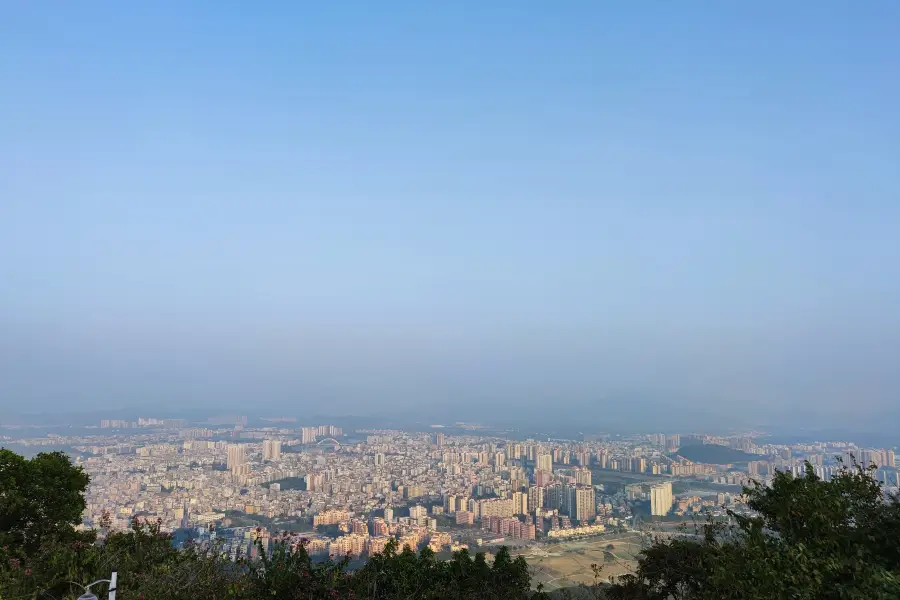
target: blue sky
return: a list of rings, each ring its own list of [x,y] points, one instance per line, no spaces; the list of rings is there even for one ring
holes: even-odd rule
[[[320,3],[162,2],[4,3],[0,9],[0,371],[0,409],[141,406],[336,406],[350,411],[468,409],[599,416],[636,406],[664,416],[673,411],[746,419],[797,415],[814,408],[822,420],[869,419],[900,404],[900,5],[895,2],[615,3],[591,2]]]

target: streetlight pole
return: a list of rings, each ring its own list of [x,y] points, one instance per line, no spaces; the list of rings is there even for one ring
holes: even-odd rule
[[[78,600],[98,600],[97,596],[90,591],[90,588],[95,585],[102,583],[109,583],[108,600],[115,600],[117,583],[117,571],[113,569],[110,579],[103,579],[97,580],[83,587],[85,593],[79,596]]]

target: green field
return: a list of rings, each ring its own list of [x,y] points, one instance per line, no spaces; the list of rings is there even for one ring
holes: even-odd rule
[[[603,484],[607,494],[615,493],[627,485],[639,483],[655,483],[662,480],[671,480],[671,478],[664,476],[641,473],[625,472],[605,469],[591,468],[593,485]]]
[[[670,454],[671,457],[680,456],[694,462],[709,464],[725,465],[737,463],[744,463],[751,461],[760,460],[760,456],[746,453],[724,446],[713,444],[699,444],[681,447],[677,452]]]
[[[306,491],[306,486],[305,479],[301,477],[289,477],[271,482],[266,485],[271,485],[271,483],[279,483],[281,491],[294,490]]]
[[[226,518],[231,521],[230,527],[249,527],[262,526],[267,528],[270,532],[289,531],[312,531],[312,519],[305,517],[278,517],[271,519],[259,514],[248,514],[241,511],[229,510],[225,512]]]

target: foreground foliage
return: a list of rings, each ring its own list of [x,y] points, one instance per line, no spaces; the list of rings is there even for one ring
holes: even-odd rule
[[[609,598],[625,600],[727,600],[851,600],[900,599],[900,501],[894,496],[885,503],[882,489],[867,470],[858,468],[846,469],[830,481],[823,481],[808,464],[807,471],[801,478],[780,472],[771,487],[754,486],[745,490],[749,505],[757,514],[751,517],[732,515],[728,523],[709,523],[700,528],[697,535],[659,541],[643,552],[636,573],[622,578],[606,592]]]
[[[26,551],[35,551],[44,539],[71,536],[74,532],[74,526],[80,523],[85,506],[84,494],[90,478],[81,469],[74,467],[67,456],[61,452],[43,453],[30,460],[0,447],[0,546],[14,546]]]
[[[43,546],[33,555],[16,559],[0,550],[0,562],[6,562],[6,568],[0,567],[0,598],[77,598],[82,588],[70,582],[85,583],[108,576],[113,567],[119,571],[118,598],[124,600],[163,599],[252,599],[275,598],[287,600],[324,599],[476,598],[510,600],[531,597],[528,566],[521,557],[513,560],[504,547],[489,564],[482,553],[473,557],[465,550],[456,553],[451,561],[441,561],[427,548],[417,553],[407,547],[399,552],[395,541],[390,543],[383,552],[372,557],[363,568],[353,572],[347,570],[348,559],[313,561],[302,544],[292,546],[288,540],[277,540],[270,552],[258,544],[258,558],[229,561],[204,548],[174,549],[169,536],[159,531],[159,525],[136,521],[130,533],[112,533],[103,543],[93,544],[80,540],[54,541]],[[102,597],[104,587],[94,590]]]

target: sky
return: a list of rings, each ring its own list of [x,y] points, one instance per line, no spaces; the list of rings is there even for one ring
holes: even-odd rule
[[[3,2],[0,18],[0,413],[129,408],[160,415],[183,408],[301,414],[314,408],[358,414],[407,414],[472,420],[555,419],[607,422],[854,423],[878,428],[900,411],[900,4],[894,1],[628,2],[321,2],[98,2]]]

